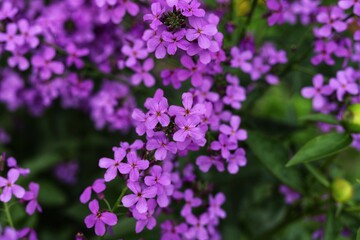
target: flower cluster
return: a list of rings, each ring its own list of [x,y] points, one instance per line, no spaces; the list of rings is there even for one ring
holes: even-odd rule
[[[17,163],[16,159],[12,157],[7,157],[4,152],[0,157],[0,200],[6,207],[4,209],[5,215],[8,217],[10,214],[10,209],[9,202],[15,200],[13,199],[18,199],[19,202],[26,205],[25,210],[28,215],[32,215],[36,212],[42,212],[42,209],[37,200],[40,188],[39,184],[34,182],[30,182],[28,186],[29,190],[25,190],[22,186],[17,184],[19,177],[27,176],[30,172],[30,170],[26,168],[21,168]],[[24,238],[28,238],[32,240],[36,240],[37,236],[34,230],[26,227],[22,229],[18,230],[14,229],[13,226],[10,226],[5,228],[3,232],[0,231],[0,239],[4,239],[15,240]],[[7,219],[10,224],[12,224],[11,219]],[[6,176],[1,176],[1,175],[6,174]]]
[[[170,105],[162,90],[158,89],[152,98],[147,98],[144,104],[146,112],[136,108],[132,113],[138,135],[146,137],[146,141],[137,140],[132,144],[123,141],[119,147],[113,147],[114,158],[100,158],[99,167],[106,169],[103,180],[98,180],[84,191],[81,197],[81,202],[85,203],[90,200],[91,192],[95,190],[100,200],[105,189],[104,181],[109,182],[120,176],[126,183],[125,192],[128,188],[131,193],[121,197],[122,206],[126,207],[131,212],[131,216],[137,220],[136,232],[141,232],[144,228],[153,229],[157,222],[156,218],[161,212],[166,213],[170,210],[174,201],[184,203],[180,213],[183,218],[183,222],[172,222],[168,221],[161,224],[163,231],[162,239],[166,239],[171,235],[183,238],[213,239],[218,236],[216,229],[219,218],[225,218],[225,212],[219,207],[225,202],[225,195],[219,193],[206,199],[212,188],[207,187],[201,187],[201,181],[197,179],[194,173],[194,163],[188,163],[182,168],[178,163],[179,159],[187,156],[189,151],[197,151],[206,146],[211,156],[199,156],[196,161],[201,171],[207,172],[213,164],[219,171],[224,171],[224,163],[227,163],[229,172],[236,173],[240,167],[246,165],[245,150],[238,147],[238,142],[247,139],[246,131],[240,128],[240,117],[234,116],[229,112],[223,113],[224,104],[217,94],[210,92],[210,87],[196,89],[182,94],[182,106]],[[112,226],[116,222],[114,217],[112,221],[98,217],[102,223]],[[90,210],[95,214],[100,210],[96,201],[95,207],[89,205]],[[104,234],[103,228],[95,227],[96,234],[100,235]],[[103,212],[108,215],[115,211],[116,207]],[[234,87],[238,86],[238,80],[232,79],[231,83]],[[216,132],[218,132],[218,140],[211,140]],[[86,221],[87,227],[93,227],[94,223]],[[177,229],[182,231],[175,232],[171,229]],[[198,214],[199,210],[203,213]],[[96,216],[104,216],[100,214]]]

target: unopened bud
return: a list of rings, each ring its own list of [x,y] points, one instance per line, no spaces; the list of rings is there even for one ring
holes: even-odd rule
[[[340,178],[333,180],[333,182],[331,187],[332,193],[332,195],[335,201],[341,203],[349,201],[352,198],[353,194],[353,187],[351,184],[351,183],[344,179]]]
[[[353,133],[360,133],[360,104],[356,104],[349,106],[346,110],[343,115],[342,123],[345,129],[350,132]]]

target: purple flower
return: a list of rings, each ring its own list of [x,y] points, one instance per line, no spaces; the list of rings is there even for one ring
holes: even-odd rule
[[[128,182],[127,187],[135,194],[130,194],[123,197],[122,200],[122,204],[126,207],[130,207],[136,204],[136,210],[140,213],[145,213],[148,209],[148,207],[146,199],[153,198],[156,196],[157,192],[157,188],[155,187],[149,187],[142,189],[141,188],[138,182]]]
[[[172,33],[165,31],[162,34],[163,40],[169,43],[167,46],[167,51],[169,55],[173,55],[176,53],[177,49],[178,48],[179,48],[186,51],[188,49],[189,45],[189,43],[185,40],[183,40],[184,36],[185,36],[186,32],[183,28],[182,30]]]
[[[66,60],[66,64],[69,66],[74,65],[79,69],[84,67],[84,63],[81,57],[87,56],[89,53],[89,49],[85,48],[77,48],[75,44],[71,43],[66,46],[66,51],[68,54],[68,56]]]
[[[136,233],[140,233],[145,227],[146,225],[147,229],[152,230],[156,225],[156,218],[153,216],[157,205],[156,206],[156,201],[152,199],[151,199],[147,202],[148,208],[148,209],[146,213],[139,213],[135,207],[132,211],[133,217],[137,220],[135,229]]]
[[[137,123],[135,124],[136,128],[136,133],[140,136],[144,135],[147,130],[146,125],[146,123],[148,116],[139,109],[135,108],[137,109],[134,109],[131,116]]]
[[[246,165],[247,161],[245,154],[245,150],[243,148],[239,148],[237,149],[236,149],[235,153],[230,155],[227,159],[227,163],[228,163],[227,169],[230,174],[236,174],[238,171],[240,166],[241,167],[242,167]]]
[[[112,6],[116,4],[117,2],[117,0],[95,0],[95,2],[98,7],[102,7],[106,5],[106,4]]]
[[[247,134],[246,130],[242,129],[239,129],[241,121],[240,117],[238,116],[232,116],[230,120],[230,126],[224,124],[220,125],[220,129],[219,127],[220,132],[228,136],[230,141],[234,141],[235,142],[239,140],[240,141],[242,141],[247,139]]]
[[[360,2],[357,0],[339,0],[338,5],[341,8],[345,10],[349,9],[349,8],[353,7],[353,11],[356,15],[360,16]]]
[[[152,138],[148,140],[146,145],[146,149],[151,151],[156,149],[155,154],[155,159],[158,160],[162,160],[166,159],[168,151],[174,154],[177,152],[177,148],[175,143],[174,142],[170,142],[163,132],[158,132],[154,134],[153,138]]]
[[[268,8],[271,12],[271,14],[268,19],[268,22],[269,26],[272,26],[276,24],[282,24],[284,21],[284,14],[285,10],[288,6],[288,5],[285,1],[281,0],[267,0],[266,3],[266,4]]]
[[[7,227],[1,232],[0,233],[1,233],[0,238],[0,240],[16,240],[20,239],[17,237],[19,237],[15,229],[8,227]]]
[[[24,197],[25,191],[22,187],[14,183],[18,180],[20,174],[18,170],[14,169],[10,169],[8,172],[7,176],[8,178],[6,179],[2,177],[0,177],[0,188],[2,188],[2,192],[0,196],[0,201],[5,202],[9,202],[13,194],[18,198],[20,199]]]
[[[8,64],[10,67],[14,67],[18,66],[19,70],[24,71],[28,69],[30,65],[28,60],[24,57],[25,51],[23,48],[18,47],[11,53],[13,54],[12,56],[8,58]]]
[[[119,5],[124,8],[125,8],[128,13],[132,16],[136,16],[139,12],[139,6],[135,3],[134,3],[130,0],[119,0]]]
[[[149,166],[149,161],[145,160],[140,160],[136,154],[135,152],[131,152],[127,154],[127,163],[120,163],[119,167],[118,168],[121,174],[129,174],[129,177],[130,181],[137,181],[139,178],[139,170],[146,170]]]
[[[107,183],[108,182],[112,180],[116,177],[118,170],[120,173],[120,164],[126,155],[126,151],[120,148],[119,148],[115,151],[114,152],[114,159],[106,158],[101,158],[99,161],[99,167],[101,168],[105,168],[107,169],[105,175],[104,174],[104,179]]]
[[[235,47],[232,47],[231,50],[231,56],[232,58],[230,63],[232,67],[236,67],[247,73],[248,73],[251,71],[252,67],[250,63],[248,61],[252,59],[253,55],[251,51],[247,50],[242,52],[240,52],[239,48]]]
[[[343,20],[345,17],[343,10],[338,7],[334,6],[328,9],[324,9],[324,10],[317,14],[317,20],[319,23],[323,23],[324,25],[320,28],[318,33],[323,37],[329,37],[331,34],[332,29],[333,29],[337,32],[341,32],[347,29],[347,25]]]
[[[284,196],[286,204],[291,204],[297,200],[300,199],[301,195],[299,193],[284,185],[281,185],[279,188],[279,192]]]
[[[2,2],[2,8],[0,10],[0,20],[11,19],[17,14],[18,10],[10,1],[5,1],[7,2]]]
[[[200,86],[195,90],[195,94],[193,94],[197,97],[198,101],[199,102],[203,102],[206,100],[211,102],[215,102],[219,100],[219,94],[214,91],[210,91],[213,85],[211,81],[207,80],[204,80],[201,86]]]
[[[125,63],[127,67],[130,67],[135,65],[137,61],[137,59],[144,59],[148,56],[148,52],[147,51],[144,47],[144,42],[141,40],[135,40],[134,43],[133,47],[131,47],[128,45],[124,45],[121,50],[124,55],[128,56],[128,58]]]
[[[145,22],[146,21],[151,21],[150,26],[153,29],[157,29],[158,27],[158,26],[162,25],[160,18],[165,11],[165,9],[160,6],[162,5],[158,2],[156,2],[151,4],[151,8],[152,14],[145,14],[143,18]]]
[[[205,12],[203,9],[199,8],[201,4],[197,1],[195,0],[193,0],[189,2],[183,1],[179,2],[178,6],[181,10],[182,14],[183,15],[187,17],[195,16],[200,18],[205,16]]]
[[[210,146],[210,148],[217,151],[220,150],[221,152],[221,156],[226,159],[230,156],[230,150],[234,150],[238,147],[237,142],[230,141],[228,137],[224,134],[220,134],[219,137],[219,141],[213,141]]]
[[[37,35],[41,33],[42,30],[41,27],[36,25],[30,26],[29,22],[25,19],[20,19],[18,22],[18,26],[20,33],[21,37],[22,36],[24,43],[28,43],[28,45],[32,48],[36,48],[39,44],[40,42],[37,36]]]
[[[196,116],[190,116],[186,118],[182,116],[178,116],[174,119],[176,124],[179,128],[179,130],[174,133],[173,138],[175,141],[180,142],[184,142],[185,140],[188,136],[194,139],[195,140],[199,140],[203,138],[204,138],[204,132],[197,126],[200,122],[200,118]]]
[[[206,227],[209,222],[209,218],[207,214],[205,213],[198,218],[193,215],[192,214],[186,217],[186,221],[191,225],[188,230],[185,234],[186,237],[190,239],[195,239],[204,240],[209,239],[208,233]]]
[[[358,94],[359,92],[359,86],[353,81],[354,77],[354,71],[352,68],[348,68],[343,71],[338,71],[337,74],[336,78],[332,78],[329,83],[330,87],[334,89],[336,92],[337,98],[339,101],[343,101],[343,96],[347,93],[354,95]]]
[[[180,81],[186,80],[187,79],[191,77],[191,82],[193,86],[197,87],[202,85],[203,79],[203,75],[202,77],[203,72],[205,69],[205,65],[199,62],[200,63],[195,64],[191,57],[187,56],[188,55],[183,55],[180,60],[182,65],[187,69],[180,69],[178,72],[178,76]]]
[[[332,41],[326,42],[320,40],[315,42],[315,47],[314,52],[318,54],[311,58],[311,63],[315,65],[319,65],[320,63],[324,61],[326,64],[330,65],[334,65],[335,63],[336,62],[332,59],[331,54],[335,52],[337,48],[337,44],[336,43]]]
[[[7,161],[7,166],[11,168],[15,168],[14,169],[18,170],[20,175],[25,176],[29,174],[30,173],[30,169],[26,168],[22,168],[18,166],[16,159],[12,157],[8,157],[6,161]]]
[[[211,43],[209,37],[213,36],[217,33],[217,29],[215,25],[211,24],[206,24],[202,19],[193,17],[190,17],[189,20],[190,25],[194,28],[192,29],[188,29],[186,33],[186,36],[187,40],[191,41],[198,40],[198,45],[203,49],[207,49],[210,47]]]
[[[54,49],[50,47],[46,47],[44,50],[42,55],[36,55],[32,57],[31,62],[32,64],[39,73],[41,79],[44,80],[48,80],[51,76],[53,73],[58,74],[62,74],[64,71],[64,66],[61,62],[57,61],[53,61],[54,58],[56,53]]]
[[[182,103],[184,107],[176,106],[170,106],[169,111],[170,116],[196,116],[204,114],[206,110],[204,105],[199,103],[194,105],[193,102],[193,94],[188,92],[182,94]]]
[[[241,104],[246,98],[246,92],[244,88],[239,86],[232,85],[228,85],[226,88],[226,97],[225,95],[223,99],[223,103],[224,103],[231,106],[232,108],[236,109],[240,109],[242,105]]]
[[[65,163],[61,163],[56,165],[54,171],[56,178],[62,182],[71,185],[73,185],[77,183],[77,175],[76,177],[79,168],[79,164],[76,162],[69,162]]]
[[[155,52],[155,57],[158,59],[163,59],[166,55],[166,48],[168,44],[163,38],[162,36],[162,32],[161,32],[158,30],[154,32],[156,34],[149,37],[149,38],[147,42],[147,50],[150,52]]]
[[[147,87],[151,87],[154,86],[155,82],[155,78],[149,73],[152,68],[153,70],[154,64],[154,62],[152,58],[146,59],[142,66],[140,65],[136,65],[133,67],[131,68],[136,72],[133,76],[132,74],[131,80],[132,84],[136,86],[140,84],[143,80],[145,86]]]
[[[6,33],[0,32],[0,42],[6,42],[5,49],[9,51],[14,51],[17,47],[17,45],[21,45],[24,43],[24,39],[22,36],[18,35],[17,34],[17,25],[14,23],[8,23],[6,29]]]
[[[105,235],[106,229],[106,225],[113,226],[117,224],[118,220],[116,214],[109,212],[100,212],[99,209],[99,205],[98,201],[95,199],[90,202],[88,206],[92,214],[88,215],[84,220],[87,227],[87,228],[91,228],[95,226],[95,231],[96,235],[101,236]]]
[[[26,207],[26,212],[30,215],[32,215],[36,210],[40,212],[42,212],[42,209],[37,200],[39,192],[40,187],[39,184],[32,182],[29,185],[29,189],[30,191],[25,192],[23,199],[23,200],[28,201],[28,203]]]
[[[323,96],[329,96],[333,91],[333,89],[328,85],[324,85],[324,79],[323,75],[319,74],[318,74],[313,77],[313,83],[314,87],[304,87],[301,91],[302,96],[306,98],[312,98],[313,100],[313,107],[315,110],[319,110],[323,107],[326,102],[326,98]]]
[[[186,189],[184,193],[184,199],[185,203],[182,209],[181,210],[181,216],[185,217],[191,214],[192,210],[192,208],[197,207],[199,207],[202,203],[201,199],[196,197],[194,197],[194,192],[190,189]]]
[[[226,214],[224,210],[219,207],[225,202],[225,195],[222,193],[217,193],[214,198],[211,194],[209,197],[209,217],[212,218],[217,218],[217,217],[221,218],[225,218],[226,216]]]
[[[169,220],[167,220],[161,224],[161,228],[162,232],[161,240],[170,240],[168,239],[175,240],[181,240],[184,238],[180,237],[185,233],[187,232],[187,225],[184,223],[177,225],[173,225],[173,223]]]
[[[152,99],[150,98],[146,100],[145,105],[146,108],[149,109],[148,115],[149,115],[147,119],[145,124],[148,129],[154,129],[159,122],[161,124],[160,125],[164,127],[168,126],[170,122],[170,118],[167,114],[168,108],[168,102],[166,98],[162,97],[160,99],[156,100],[157,99]]]
[[[221,172],[224,171],[224,164],[222,160],[219,156],[199,156],[196,160],[196,164],[199,166],[200,170],[207,173],[213,164],[217,169],[217,170]]]
[[[98,194],[99,194],[105,190],[106,189],[106,185],[105,184],[104,179],[98,179],[94,181],[94,182],[91,186],[87,187],[80,196],[80,202],[84,204],[85,203],[89,201],[91,197],[92,191],[93,191]]]
[[[167,195],[167,188],[171,187],[171,179],[169,174],[168,173],[163,171],[163,170],[160,166],[154,165],[156,166],[153,166],[150,172],[151,176],[146,176],[144,179],[145,184],[148,186],[153,186],[157,188],[157,203],[158,203],[160,207],[167,207],[169,204],[169,199]]]
[[[27,227],[22,229],[21,229],[17,231],[18,237],[21,239],[34,240],[38,240],[37,234],[36,234],[35,230]],[[7,240],[9,240],[8,238]]]

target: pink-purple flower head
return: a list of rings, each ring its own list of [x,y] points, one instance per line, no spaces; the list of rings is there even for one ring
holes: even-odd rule
[[[29,191],[25,192],[24,197],[23,195],[23,200],[28,201],[26,208],[26,210],[27,214],[31,215],[34,214],[35,211],[42,212],[42,209],[37,200],[40,188],[40,185],[36,183],[32,182],[29,185]]]
[[[324,84],[324,79],[323,75],[319,74],[318,74],[313,77],[313,87],[304,87],[301,92],[302,96],[306,98],[310,98],[313,99],[313,106],[314,110],[319,110],[323,107],[326,102],[326,96],[329,96],[334,90],[328,85]]]
[[[124,45],[121,50],[123,54],[127,56],[128,57],[125,64],[126,64],[127,67],[131,67],[135,65],[137,63],[138,59],[144,59],[148,56],[148,52],[144,47],[144,41],[140,40],[136,39],[138,40],[135,40],[132,47],[128,45]]]
[[[317,15],[317,20],[318,22],[323,24],[318,33],[323,37],[329,37],[331,34],[333,29],[337,32],[341,32],[347,29],[347,24],[345,21],[344,23],[345,15],[342,9],[336,6],[333,6],[333,7],[321,9],[323,10]]]
[[[346,10],[352,8],[353,8],[353,12],[358,16],[360,16],[360,2],[357,0],[339,0],[338,2],[338,6],[343,9]]]
[[[129,177],[130,181],[134,181],[132,182],[138,181],[140,175],[140,171],[145,170],[149,167],[149,161],[139,159],[139,158],[135,152],[131,152],[127,154],[127,163],[120,163],[118,167],[118,171],[119,170],[121,174],[129,174]]]
[[[101,168],[105,168],[107,169],[104,176],[104,180],[107,182],[113,180],[117,175],[118,170],[120,173],[120,164],[125,157],[126,155],[126,151],[120,148],[119,148],[115,151],[114,152],[114,159],[106,158],[101,158],[99,161],[99,167]]]
[[[56,53],[54,49],[50,47],[46,47],[42,53],[43,54],[39,54],[32,57],[31,62],[36,71],[39,75],[42,80],[48,80],[52,75],[53,74],[62,74],[64,71],[64,66],[62,62],[56,61],[54,60]]]
[[[179,142],[185,142],[186,138],[188,137],[196,142],[196,141],[204,139],[205,133],[199,126],[201,119],[197,116],[192,116],[186,117],[182,116],[178,116],[175,118],[175,122],[179,129],[174,133],[173,137],[174,141]]]
[[[191,41],[198,40],[198,45],[203,49],[208,49],[211,45],[210,37],[214,36],[217,32],[217,29],[215,25],[206,23],[203,19],[195,17],[190,17],[189,19],[189,23],[193,28],[187,30],[186,35],[187,40]]]
[[[90,200],[92,192],[93,191],[97,194],[99,194],[105,191],[106,187],[104,179],[98,179],[94,181],[94,182],[91,186],[87,187],[80,196],[80,202],[84,204],[88,202]]]
[[[133,217],[137,220],[135,230],[136,233],[140,233],[145,227],[150,230],[152,230],[156,225],[156,219],[154,215],[157,205],[155,200],[153,199],[149,199],[147,202],[148,208],[147,212],[143,213],[139,213],[136,208],[134,208],[132,209],[132,213]]]
[[[0,42],[4,42],[5,44],[5,49],[9,51],[13,51],[18,47],[16,46],[21,46],[24,42],[24,41],[23,37],[17,34],[18,27],[17,26],[15,23],[9,23],[6,27],[6,33],[0,32]]]
[[[7,180],[6,178],[0,177],[0,187],[2,190],[2,192],[0,196],[0,201],[5,202],[9,202],[13,194],[14,196],[20,199],[24,197],[25,192],[24,188],[16,184],[15,184],[18,179],[20,175],[19,171],[15,169],[9,169],[7,176]]]
[[[354,69],[350,68],[348,68],[340,72],[339,70],[337,73],[336,78],[332,78],[329,83],[330,87],[334,89],[336,92],[337,98],[339,101],[343,101],[343,99],[346,93],[353,95],[355,95],[359,93],[359,88],[358,84],[354,81],[355,77]]]
[[[220,129],[219,127],[220,132],[228,136],[229,136],[229,140],[232,141],[236,142],[237,141],[243,141],[247,139],[247,134],[246,130],[242,129],[239,129],[241,121],[241,118],[238,116],[232,116],[230,120],[230,126],[224,124],[220,125]]]
[[[138,182],[128,182],[127,185],[129,189],[133,192],[133,194],[125,195],[122,199],[122,204],[126,207],[131,207],[135,205],[136,209],[139,213],[145,213],[148,209],[148,207],[146,199],[150,199],[155,198],[155,197],[157,193],[157,188],[153,186],[152,187],[148,187],[142,188]]]
[[[236,149],[238,145],[237,142],[232,141],[224,134],[220,134],[219,136],[219,140],[217,141],[213,141],[210,146],[212,150],[216,150],[216,151],[220,150],[221,152],[221,156],[226,159],[230,156],[230,151]]]
[[[183,107],[177,106],[174,105],[170,106],[169,111],[170,116],[187,116],[185,117],[192,116],[199,116],[205,113],[206,110],[204,105],[200,103],[194,104],[194,98],[192,93],[182,93],[182,101]]]
[[[153,69],[154,65],[154,62],[152,58],[147,58],[143,64],[144,65],[139,64],[139,63],[132,67],[132,69],[136,72],[132,75],[131,80],[132,84],[136,86],[137,86],[142,82],[144,82],[144,85],[147,87],[153,87],[151,86],[155,85],[155,78],[150,74],[150,70]]]
[[[155,155],[154,155],[156,160],[165,160],[168,155],[168,152],[174,154],[177,152],[177,148],[175,143],[173,142],[169,142],[168,138],[166,137],[165,133],[161,132],[156,132],[152,138],[148,140],[146,145],[146,149],[151,151],[155,149]]]
[[[91,214],[86,217],[84,221],[85,221],[86,226],[89,228],[95,227],[95,231],[96,235],[101,236],[105,235],[106,231],[106,225],[112,226],[116,225],[118,220],[116,215],[114,213],[103,211],[104,212],[99,211],[99,205],[98,201],[95,199],[89,203],[89,208],[91,212]]]

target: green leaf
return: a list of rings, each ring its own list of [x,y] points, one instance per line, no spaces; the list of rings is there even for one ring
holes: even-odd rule
[[[34,159],[31,159],[25,162],[27,163],[23,166],[30,169],[30,175],[32,178],[39,173],[53,167],[53,166],[62,159],[57,156],[57,155],[49,153],[45,153],[39,156]]]
[[[324,232],[324,240],[336,240],[339,235],[341,228],[341,224],[338,217],[336,217],[334,207],[331,207],[328,211],[326,219],[325,227]]]
[[[247,143],[255,155],[268,170],[281,181],[285,184],[298,191],[303,193],[303,186],[299,172],[294,169],[288,169],[284,166],[288,158],[288,154],[286,150],[280,142],[276,142],[261,134],[256,132],[249,131],[248,136]]]
[[[340,122],[334,117],[330,115],[322,114],[308,114],[310,115],[306,115],[300,118],[301,121],[308,121],[321,122],[336,125],[340,124]]]
[[[345,133],[330,133],[316,137],[305,144],[293,157],[287,164],[286,166],[289,167],[300,163],[304,163],[313,161],[329,156],[333,155],[345,149],[352,143],[352,139],[350,135]]]
[[[356,240],[360,240],[360,227],[357,231],[357,233]]]
[[[50,182],[46,181],[43,181],[39,182],[40,186],[40,190],[38,199],[40,204],[41,205],[54,206],[58,206],[63,205],[66,201],[66,194],[58,187],[54,184]]]

